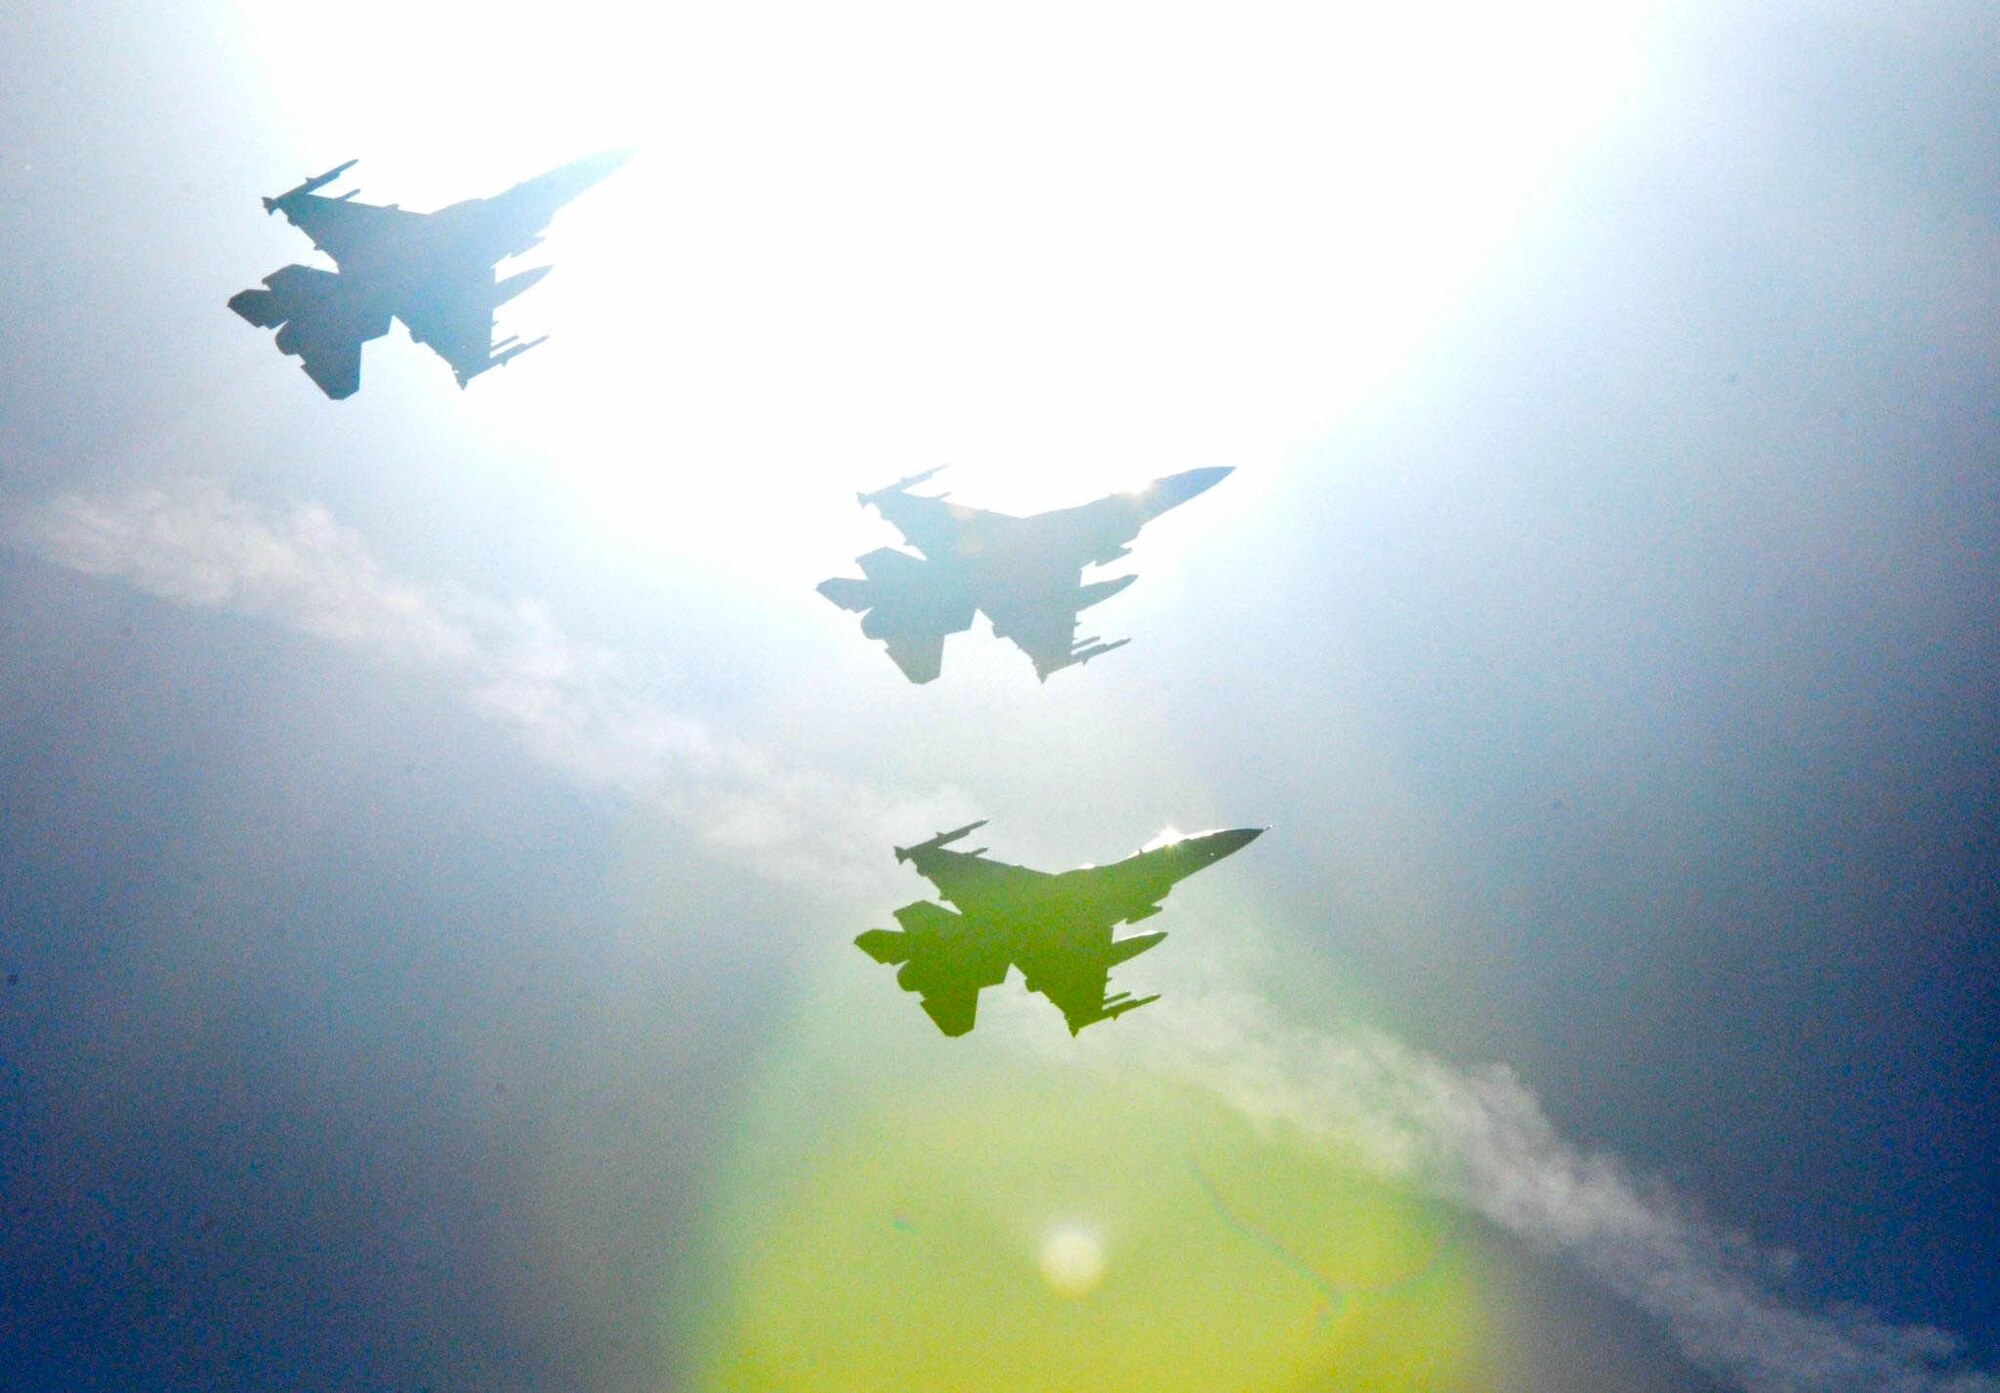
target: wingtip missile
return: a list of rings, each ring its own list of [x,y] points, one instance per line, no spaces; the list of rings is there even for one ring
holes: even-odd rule
[[[957,829],[938,833],[930,839],[912,846],[893,848],[898,864],[906,862],[915,855],[942,847],[965,837],[987,823],[988,819],[981,819]]]
[[[1090,640],[1073,653],[1073,661],[1078,664],[1084,664],[1096,657],[1126,645],[1132,640],[1126,638],[1107,643]]]
[[[549,335],[543,335],[534,339],[508,347],[502,352],[495,353],[490,362],[490,367],[500,367],[529,350],[547,341]],[[503,343],[513,343],[514,335]]]
[[[358,162],[358,158],[349,160],[318,176],[308,178],[295,187],[279,195],[266,197],[261,200],[267,213],[275,212],[288,200],[312,193],[337,178]]]
[[[892,495],[903,492],[927,481],[948,466],[940,465],[903,478],[890,485],[872,492],[857,492],[857,501],[864,506],[874,504]]]
[[[1081,1019],[1071,1019],[1069,1029],[1074,1038],[1085,1026],[1107,1020],[1113,1020],[1125,1013],[1161,999],[1158,993],[1131,1000],[1129,993],[1120,993],[1106,998],[1103,1004],[1097,1012]]]
[[[484,362],[464,371],[454,370],[454,375],[461,389],[467,387],[472,378],[494,368],[503,366],[519,355],[547,341],[548,336],[544,335],[524,343],[517,343],[518,335],[511,335],[493,344],[489,350],[490,357]]]

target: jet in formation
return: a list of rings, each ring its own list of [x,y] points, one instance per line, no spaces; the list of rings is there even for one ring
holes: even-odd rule
[[[831,578],[816,588],[835,605],[863,614],[862,633],[885,642],[890,657],[913,683],[928,683],[939,675],[945,636],[971,627],[976,610],[985,612],[996,636],[1009,639],[1028,654],[1041,680],[1060,669],[1087,662],[1130,641],[1075,637],[1079,612],[1125,589],[1137,576],[1082,583],[1083,567],[1110,563],[1125,555],[1144,523],[1215,485],[1232,469],[1212,466],[1169,475],[1136,492],[1108,496],[1081,506],[1019,518],[910,492],[940,471],[925,471],[858,498],[894,524],[919,555],[886,546],[857,558],[865,578]]]
[[[304,372],[331,398],[342,399],[359,390],[361,345],[388,332],[392,316],[451,365],[460,386],[544,341],[494,340],[493,310],[538,282],[551,269],[543,265],[497,280],[496,263],[534,248],[555,212],[624,162],[629,152],[609,152],[561,166],[492,197],[464,201],[428,214],[355,202],[353,192],[330,198],[316,192],[355,164],[351,160],[280,195],[262,199],[267,213],[281,213],[337,264],[337,271],[292,263],[264,278],[263,287],[244,290],[228,300],[229,307],[254,326],[277,329],[276,345],[283,354],[300,356]]]
[[[920,994],[922,1008],[946,1036],[961,1036],[973,1030],[980,990],[1003,983],[1011,967],[1019,967],[1028,991],[1043,994],[1062,1012],[1073,1036],[1090,1024],[1111,1019],[1156,1000],[1158,994],[1134,999],[1129,992],[1107,993],[1110,969],[1157,945],[1166,935],[1162,930],[1113,939],[1114,927],[1153,916],[1175,883],[1248,845],[1263,829],[1222,830],[1180,837],[1111,865],[1048,873],[987,858],[983,847],[966,853],[949,847],[985,824],[981,820],[895,852],[898,862],[911,863],[955,909],[923,899],[893,911],[900,929],[871,929],[857,936],[855,944],[878,962],[899,966],[897,981],[904,990]]]

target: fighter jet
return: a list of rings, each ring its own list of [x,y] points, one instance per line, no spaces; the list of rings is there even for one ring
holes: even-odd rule
[[[1125,555],[1144,523],[1211,487],[1233,470],[1215,466],[1167,476],[1136,492],[1109,496],[1077,507],[1020,518],[909,492],[940,472],[934,468],[857,498],[894,524],[920,555],[884,546],[857,559],[865,578],[840,577],[820,583],[817,591],[844,609],[863,613],[862,633],[885,642],[890,657],[913,683],[928,683],[939,675],[945,636],[971,627],[975,611],[985,611],[997,636],[1011,640],[1029,656],[1041,681],[1055,671],[1089,661],[1130,641],[1075,637],[1079,612],[1125,589],[1137,576],[1082,583],[1083,567],[1110,563]]]
[[[1249,844],[1263,829],[1222,830],[1177,837],[1109,866],[1048,873],[987,858],[984,847],[966,853],[949,847],[985,824],[982,820],[894,851],[898,861],[912,864],[954,909],[923,899],[893,911],[900,929],[871,929],[857,936],[854,943],[877,962],[899,966],[897,981],[904,990],[919,994],[923,1009],[946,1036],[963,1036],[974,1028],[979,991],[1003,983],[1011,966],[1020,968],[1027,991],[1044,995],[1061,1010],[1073,1036],[1089,1024],[1112,1019],[1159,998],[1108,992],[1109,969],[1157,945],[1167,934],[1157,931],[1113,938],[1114,928],[1156,915],[1173,884]]]
[[[303,370],[332,399],[349,397],[359,388],[361,344],[388,332],[391,316],[402,320],[414,340],[432,348],[450,364],[460,386],[544,341],[493,340],[493,311],[547,275],[546,265],[496,280],[496,263],[534,248],[553,213],[626,161],[630,152],[607,152],[557,168],[490,198],[467,200],[428,214],[355,202],[353,191],[333,198],[316,192],[355,164],[353,159],[262,203],[268,213],[281,213],[337,264],[336,271],[296,264],[286,266],[228,300],[229,308],[259,328],[276,328],[279,351],[301,357]]]

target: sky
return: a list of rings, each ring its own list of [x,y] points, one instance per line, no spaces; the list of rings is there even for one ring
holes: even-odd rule
[[[206,4],[0,8],[0,1366],[22,1390],[1272,1389],[1985,1393],[2000,1386],[2000,280],[2000,37],[1980,4],[1222,6],[346,6]],[[427,211],[613,147],[633,159],[558,215],[500,329],[550,342],[465,388],[399,328],[365,348],[361,392],[333,403],[223,302],[311,248],[256,201],[350,158],[360,198]],[[1214,464],[1231,476],[1148,526],[1116,573],[1141,579],[1090,616],[1129,646],[1045,682],[981,621],[918,688],[812,587],[896,536],[853,495],[938,464],[955,500],[1032,513]],[[974,1034],[946,1040],[852,938],[930,890],[890,850],[983,816],[994,856],[1050,870],[1124,857],[1168,828],[1268,827],[1256,844],[1179,886],[1115,985],[1161,1000],[1075,1037],[1015,980],[985,995]]]

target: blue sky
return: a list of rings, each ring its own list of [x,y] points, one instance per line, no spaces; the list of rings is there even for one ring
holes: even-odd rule
[[[1995,47],[1978,7],[1426,9],[785,11],[356,7],[339,26],[217,4],[0,20],[0,624],[0,1194],[0,1357],[34,1388],[641,1389],[949,1379],[874,1330],[891,1292],[994,1378],[1027,1350],[1086,1385],[1185,1386],[1322,1386],[1383,1368],[1434,1387],[1981,1390],[2000,1367],[1994,922],[2000,915],[1997,658]],[[632,145],[633,163],[560,215],[506,327],[551,343],[465,390],[400,332],[367,348],[361,394],[330,403],[222,302],[307,246],[255,200],[352,156],[363,198],[429,209],[600,148]],[[982,815],[996,855],[1052,869],[1126,854],[1167,826],[1272,828],[1168,902],[1166,943],[1120,975],[1161,1002],[1074,1040],[1010,986],[965,1041],[944,1041],[849,941],[924,889],[888,849]],[[851,496],[937,462],[966,502],[1039,510],[1203,464],[1237,472],[1149,527],[1126,564],[1142,581],[1094,613],[1128,648],[1046,683],[986,632],[953,638],[940,682],[915,689],[811,586],[892,537]],[[1132,1333],[1149,1308],[1261,1365]],[[1101,1278],[1044,1283],[1057,1234],[1098,1254]],[[1005,1316],[983,1337],[951,1324],[973,1290]]]

